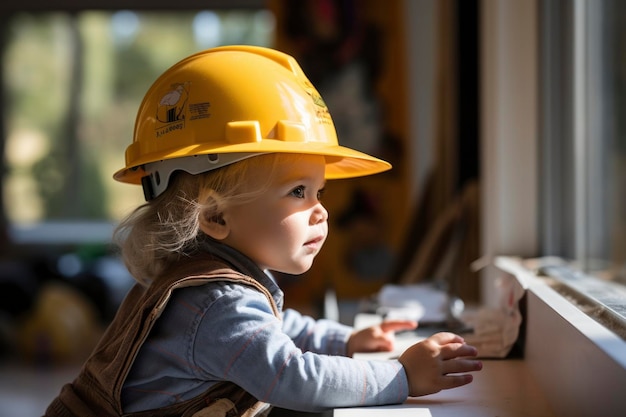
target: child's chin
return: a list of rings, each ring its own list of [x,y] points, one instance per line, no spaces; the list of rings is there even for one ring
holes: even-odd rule
[[[296,267],[290,268],[286,268],[285,270],[281,270],[280,272],[291,275],[299,275],[303,274],[308,271],[311,267],[311,265],[307,265],[307,266]]]

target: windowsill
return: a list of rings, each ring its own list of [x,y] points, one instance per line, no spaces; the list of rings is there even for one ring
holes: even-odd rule
[[[526,291],[525,361],[549,400],[557,415],[626,415],[626,402],[623,398],[623,388],[626,384],[626,342],[615,333],[609,330],[578,308],[530,270],[523,267],[519,260],[506,257],[496,258],[495,266],[500,270],[514,277]]]

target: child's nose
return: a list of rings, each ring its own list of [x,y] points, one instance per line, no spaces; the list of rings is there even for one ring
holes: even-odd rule
[[[313,224],[317,224],[322,222],[326,222],[328,219],[328,212],[325,208],[321,203],[319,203],[315,206],[311,219],[311,223]]]

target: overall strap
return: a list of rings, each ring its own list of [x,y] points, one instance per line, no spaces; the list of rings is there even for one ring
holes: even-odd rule
[[[280,319],[280,309],[271,291],[252,277],[238,272],[221,260],[204,258],[198,259],[192,258],[172,269],[151,286],[147,288],[137,284],[128,294],[100,342],[74,382],[65,386],[58,398],[54,400],[46,412],[46,416],[78,416],[82,417],[110,415],[122,415],[121,393],[124,382],[139,351],[157,320],[165,309],[175,289],[192,286],[200,286],[210,282],[219,281],[234,282],[251,287],[264,294],[275,316]],[[138,413],[128,414],[136,417],[151,416],[185,416],[206,417],[220,414],[194,414],[211,406],[210,411],[230,403],[233,405],[225,416],[254,416],[268,408],[267,404],[262,404],[241,388],[229,382],[224,382],[215,385],[203,394],[193,399],[158,410],[152,410],[146,414]]]

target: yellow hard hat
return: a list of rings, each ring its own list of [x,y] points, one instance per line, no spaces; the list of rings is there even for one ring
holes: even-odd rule
[[[392,168],[389,163],[361,152],[339,145],[332,119],[324,102],[293,57],[273,49],[251,46],[226,46],[206,50],[187,57],[164,72],[149,89],[141,104],[136,118],[133,143],[126,149],[126,166],[114,174],[115,180],[133,184],[143,184],[147,200],[153,198],[165,190],[172,172],[182,170],[195,174],[211,170],[253,156],[265,153],[290,153],[322,155],[326,157],[326,179],[334,179],[356,177],[382,172]]]

